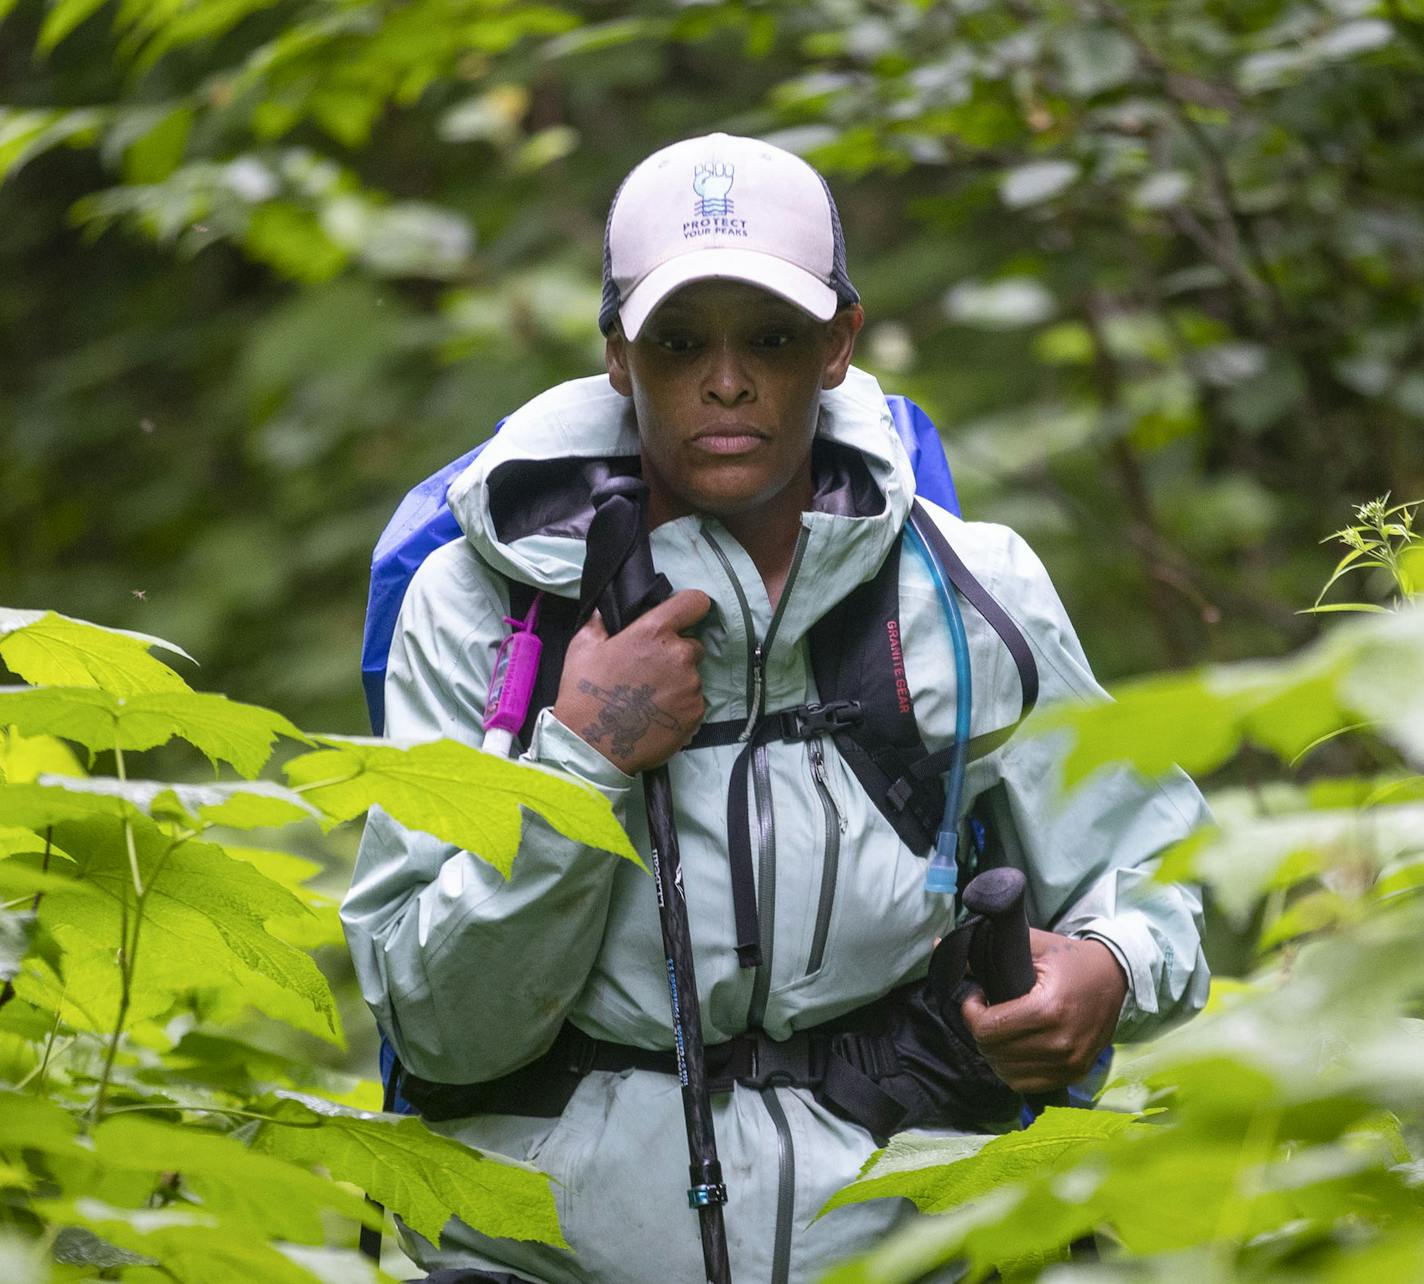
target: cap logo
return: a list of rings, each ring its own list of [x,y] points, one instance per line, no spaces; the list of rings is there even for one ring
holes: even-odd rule
[[[682,231],[685,239],[715,234],[735,236],[747,236],[746,220],[731,217],[734,212],[734,203],[728,194],[733,186],[735,167],[731,162],[711,161],[694,166],[692,186],[698,198],[694,203],[691,219],[683,223]]]
[[[733,211],[733,202],[726,196],[733,184],[735,168],[731,163],[713,162],[709,164],[698,164],[694,169],[693,187],[699,198],[695,205],[694,214],[700,217],[729,216]]]

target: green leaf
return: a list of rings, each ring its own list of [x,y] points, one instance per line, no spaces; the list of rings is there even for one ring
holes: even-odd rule
[[[0,687],[0,723],[8,722],[27,735],[51,735],[75,741],[94,751],[115,749],[142,751],[163,745],[176,735],[197,746],[216,767],[218,761],[229,762],[244,777],[253,778],[266,762],[279,734],[308,743],[307,737],[282,715],[260,707],[234,702],[219,694],[180,691],[118,696],[90,687],[68,688],[50,686],[38,688]]]
[[[1019,1192],[1006,1190],[995,1193],[971,1205],[943,1214],[911,1220],[867,1253],[840,1264],[824,1276],[820,1284],[914,1284],[928,1277],[930,1272],[954,1258],[972,1230],[1018,1215]]]
[[[77,144],[92,139],[104,122],[104,114],[94,109],[58,110],[21,110],[0,108],[0,181],[12,176],[31,159],[63,143]],[[0,619],[0,634],[4,631],[4,619]],[[26,612],[22,614],[38,616],[40,612]],[[0,617],[8,612],[0,607]]]
[[[1175,764],[1192,773],[1206,772],[1220,765],[1247,739],[1288,760],[1337,729],[1355,724],[1362,714],[1404,751],[1424,760],[1424,610],[1407,608],[1339,627],[1311,647],[1283,661],[1214,666],[1191,673],[1151,677],[1117,687],[1113,703],[1091,705],[1059,703],[1037,712],[1025,727],[1032,734],[1071,728],[1075,740],[1063,772],[1070,787],[1106,763],[1127,762],[1148,776],[1158,776]]]
[[[297,897],[243,862],[230,859],[215,845],[190,840],[177,845],[143,816],[130,822],[146,897],[140,948],[136,956],[131,1022],[162,1013],[177,995],[208,985],[228,986],[265,1013],[340,1045],[342,1041],[333,997],[326,981],[308,955],[279,940],[266,929],[266,921],[309,913]],[[77,857],[79,875],[87,886],[81,894],[51,889],[39,907],[40,919],[65,949],[67,989],[63,1001],[83,1007],[72,1015],[77,1023],[111,1022],[117,1010],[119,977],[113,954],[120,939],[121,907],[134,896],[122,828],[106,818],[91,818],[56,825],[56,839]],[[52,1001],[39,980],[26,974],[16,987],[35,986],[36,1002]],[[89,894],[91,888],[103,893],[102,900]]]
[[[284,1255],[240,1222],[225,1226],[210,1213],[173,1206],[165,1209],[132,1210],[116,1207],[91,1198],[71,1200],[36,1200],[34,1209],[54,1223],[88,1229],[107,1243],[162,1264],[167,1278],[211,1284],[319,1284],[319,1278]]]
[[[316,1244],[323,1240],[322,1214],[327,1211],[376,1227],[381,1220],[360,1195],[272,1154],[251,1150],[231,1136],[188,1125],[174,1124],[125,1113],[102,1121],[92,1133],[97,1161],[111,1170],[159,1173],[179,1167],[183,1184],[199,1196],[203,1209],[225,1222],[243,1221],[267,1237]]]
[[[44,788],[61,788],[73,795],[91,795],[122,800],[156,820],[172,820],[184,825],[218,825],[239,829],[278,827],[305,820],[323,820],[320,812],[298,794],[271,781],[220,782],[209,784],[172,784],[167,782],[99,777],[70,778],[44,775],[35,783]]]
[[[331,747],[295,758],[285,768],[290,784],[335,820],[349,820],[377,804],[403,825],[429,833],[479,856],[507,877],[522,838],[521,806],[537,811],[553,828],[566,837],[642,863],[606,798],[594,789],[558,772],[509,761],[448,739],[403,748],[386,741],[322,736],[315,739]]]
[[[53,613],[0,608],[0,660],[22,680],[38,685],[99,687],[118,697],[151,692],[188,690],[187,683],[174,671],[148,654],[149,647],[157,646],[190,660],[186,652],[173,644],[145,634],[107,628]]]
[[[78,1126],[76,1120],[56,1103],[36,1096],[0,1089],[0,1150],[15,1154],[22,1150],[34,1150],[53,1155],[70,1155],[81,1153],[77,1142]]]
[[[478,1231],[494,1237],[530,1240],[568,1248],[560,1230],[548,1177],[527,1166],[483,1152],[433,1132],[418,1118],[352,1111],[316,1098],[284,1096],[265,1105],[265,1112],[294,1126],[264,1125],[254,1142],[254,1148],[305,1164],[319,1164],[338,1180],[351,1181],[405,1220],[418,1233],[436,1243],[448,1219],[454,1215]]]
[[[42,773],[78,776],[83,774],[83,769],[71,750],[60,740],[47,736],[30,737],[3,728],[3,715],[0,715],[0,781],[18,784],[32,782]]]
[[[164,113],[155,123],[129,145],[124,156],[124,178],[128,184],[151,184],[160,183],[169,177],[182,161],[194,117],[192,109],[184,107]]]
[[[251,864],[266,876],[292,892],[311,911],[303,916],[268,920],[267,928],[284,941],[309,951],[326,946],[344,946],[345,937],[339,914],[339,899],[307,886],[306,881],[324,872],[319,864],[286,852],[224,844],[223,850],[231,857]]]
[[[49,52],[74,29],[103,6],[106,0],[55,0],[41,29],[37,42],[38,49],[42,52]]]
[[[1062,33],[1056,43],[1056,52],[1062,64],[1069,91],[1079,97],[1088,97],[1123,84],[1132,79],[1137,67],[1136,51],[1127,39],[1111,27],[1084,25],[1070,27]]]
[[[1262,895],[1275,888],[1289,888],[1327,869],[1358,871],[1381,868],[1424,845],[1424,804],[1410,803],[1359,811],[1355,809],[1315,810],[1295,814],[1234,819],[1215,830],[1204,830],[1167,854],[1158,875],[1160,881],[1201,881],[1210,887],[1218,907],[1235,926],[1243,927]]]
[[[832,1197],[823,1211],[875,1198],[898,1197],[911,1199],[922,1212],[944,1212],[974,1200],[1008,1183],[1030,1180],[1079,1158],[1083,1153],[1134,1126],[1134,1116],[1110,1112],[1049,1107],[1026,1129],[994,1137],[965,1157],[958,1138],[946,1143],[907,1138],[893,1139],[890,1146],[873,1156],[862,1176]]]
[[[0,786],[0,826],[24,828],[42,832],[47,828],[61,822],[101,817],[114,821],[142,816],[140,810],[131,802],[120,796],[35,782],[26,784]],[[88,778],[75,778],[75,784],[88,783]]]

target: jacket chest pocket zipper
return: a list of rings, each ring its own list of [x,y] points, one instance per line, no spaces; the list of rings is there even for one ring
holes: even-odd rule
[[[823,870],[815,923],[806,972],[808,976],[819,970],[823,963],[831,916],[834,906],[840,854],[840,839],[846,828],[846,819],[831,788],[821,738],[816,737],[806,741],[812,776],[823,813],[824,829]]]

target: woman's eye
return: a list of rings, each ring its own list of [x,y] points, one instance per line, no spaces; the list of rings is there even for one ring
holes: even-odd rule
[[[792,342],[793,335],[788,331],[776,330],[763,333],[757,340],[757,345],[766,350],[779,350]]]
[[[685,353],[691,351],[695,346],[695,339],[691,336],[679,334],[662,334],[655,339],[657,345],[666,351],[673,353]]]

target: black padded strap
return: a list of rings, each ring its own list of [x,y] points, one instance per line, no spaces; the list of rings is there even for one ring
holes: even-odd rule
[[[754,755],[759,748],[776,736],[775,727],[764,718],[758,724],[733,763],[727,794],[728,859],[733,903],[737,958],[740,968],[758,968],[762,962],[757,891],[752,856],[749,809],[752,804],[749,794],[748,777]]]
[[[726,746],[740,741],[746,731],[748,720],[744,718],[713,722],[704,722],[684,750]]]
[[[856,724],[833,731],[838,751],[873,803],[912,851],[928,853],[944,801],[941,783],[933,779],[898,806],[887,804],[887,793],[926,752],[910,696],[901,641],[899,610],[899,577],[902,542],[897,540],[873,577],[858,586],[814,625],[809,634],[812,666],[820,696],[828,704],[850,697],[859,701],[865,716]]]

